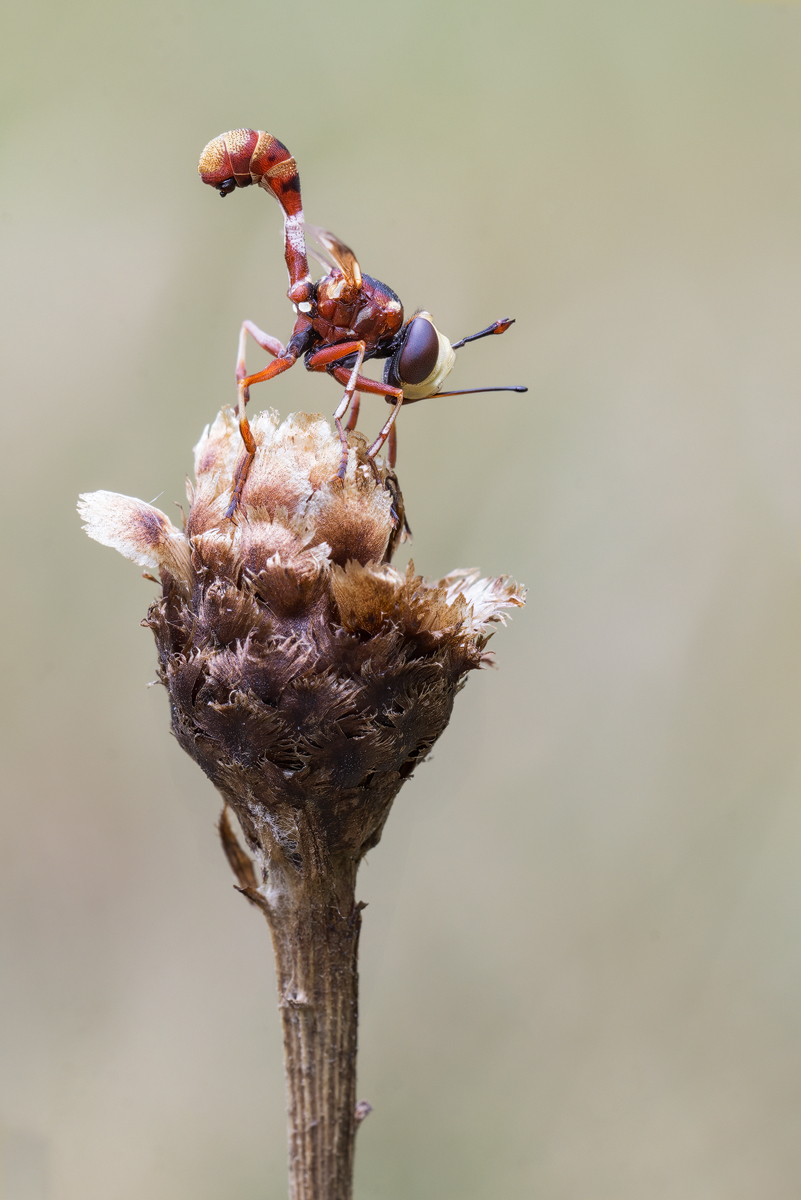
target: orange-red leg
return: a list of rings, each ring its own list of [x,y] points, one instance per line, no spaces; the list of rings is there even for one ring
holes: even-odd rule
[[[398,388],[399,394],[389,416],[376,439],[368,449],[367,456],[374,459],[389,436],[391,438],[388,455],[390,467],[394,467],[397,453],[397,435],[394,427],[396,419],[403,402],[403,391]]]
[[[345,392],[334,414],[334,419],[342,447],[342,451],[338,477],[344,479],[347,463],[348,448],[347,435],[342,425],[342,420],[353,400],[356,383],[364,358],[366,345],[361,339],[322,348],[309,356],[306,363],[307,369],[319,371],[328,367],[336,361],[355,353],[356,357],[353,366],[349,372],[344,368],[331,374],[345,385]]]
[[[401,389],[392,386],[383,382],[377,381],[358,374],[353,386],[357,392],[383,396],[389,403],[393,404],[393,409],[378,436],[368,449],[367,454],[369,458],[374,459],[392,432],[396,418],[403,401],[403,393]],[[344,383],[349,380],[350,376],[346,368],[335,368],[331,373],[339,382]],[[389,450],[390,465],[394,465],[394,458],[397,448],[396,439],[390,442]]]
[[[298,354],[288,349],[282,356],[277,358],[262,371],[238,380],[238,411],[240,432],[245,446],[245,452],[236,469],[234,480],[234,489],[231,502],[225,514],[226,518],[232,518],[236,513],[247,477],[255,455],[256,447],[246,414],[246,405],[249,399],[249,388],[252,383],[268,380],[289,369],[296,362]]]
[[[286,353],[286,348],[279,340],[261,330],[252,321],[246,320],[242,323],[239,340],[236,373],[237,382],[247,377],[246,362],[246,337],[249,332],[259,346],[276,358],[283,357]]]
[[[349,419],[345,428],[348,433],[352,432],[355,430],[360,410],[360,393],[356,392],[353,398],[350,415]]]
[[[245,447],[245,452],[238,464],[234,478],[234,488],[231,501],[224,517],[229,519],[233,518],[238,508],[251,465],[255,457],[256,444],[243,409],[239,424],[240,431]]]
[[[344,477],[344,472],[347,459],[347,439],[340,420],[345,414],[356,392],[360,392],[384,396],[394,407],[376,439],[368,449],[367,456],[373,460],[392,432],[396,418],[403,401],[403,391],[386,383],[370,379],[359,373],[364,355],[364,343],[360,341],[351,341],[323,348],[312,353],[306,360],[307,369],[317,371],[326,369],[339,360],[352,354],[358,355],[353,368],[336,367],[330,372],[334,378],[345,386],[345,392],[334,416],[343,447],[343,457],[339,472],[340,477]],[[390,464],[394,465],[397,448],[396,435],[392,435],[389,448]],[[352,427],[349,421],[348,430]]]

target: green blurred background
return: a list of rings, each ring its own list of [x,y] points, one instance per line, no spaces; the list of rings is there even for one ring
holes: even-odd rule
[[[435,577],[459,565],[512,574],[530,586],[528,606],[493,640],[501,670],[472,677],[434,757],[407,786],[359,881],[365,912],[359,1093],[376,1108],[358,1135],[357,1200],[754,1200],[795,1200],[801,1186],[801,756],[801,465],[801,5],[724,0],[550,0],[312,4],[32,1],[7,12],[2,54],[2,291],[4,615],[0,1181],[2,1200],[257,1200],[285,1195],[282,1056],[267,927],[236,893],[215,839],[216,793],[172,741],[151,636],[138,626],[154,590],[130,563],[84,538],[74,509],[77,492],[109,487],[174,509],[201,428],[233,394],[236,335],[243,316],[285,339],[291,327],[277,205],[255,191],[221,202],[196,177],[197,155],[211,136],[240,125],[269,129],[298,156],[308,219],[335,230],[411,309],[426,306],[453,339],[513,314],[511,332],[462,351],[452,386],[528,383],[528,396],[467,397],[417,405],[400,415],[400,468],[419,570]],[[298,368],[254,394],[255,405],[332,412],[338,389]],[[366,400],[362,429],[376,431],[384,405]]]

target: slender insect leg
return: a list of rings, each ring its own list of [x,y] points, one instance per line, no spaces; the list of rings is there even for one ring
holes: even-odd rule
[[[241,381],[238,390],[238,405],[239,427],[245,449],[245,453],[238,463],[234,478],[234,487],[231,501],[225,514],[226,518],[232,519],[236,513],[249,472],[256,453],[256,444],[246,414],[245,407],[248,399],[247,390]]]
[[[353,401],[356,384],[364,358],[365,343],[361,342],[360,347],[340,404],[334,415],[334,419],[338,430],[342,448],[342,456],[337,476],[344,481],[347,466],[348,448],[347,434],[343,431],[342,420]]]
[[[345,384],[345,394],[335,413],[340,418],[344,416],[356,389],[356,383],[363,378],[359,374],[366,348],[364,341],[354,340],[324,347],[309,354],[306,359],[307,370],[316,371],[324,370],[332,364],[353,354],[358,357],[353,369],[339,368],[331,373],[338,381]]]
[[[245,405],[249,399],[249,389],[252,384],[269,380],[292,367],[297,360],[300,351],[293,349],[290,345],[281,356],[277,358],[261,371],[238,380],[238,387],[242,391]]]
[[[364,358],[365,344],[362,342],[342,399],[334,417],[342,446],[342,456],[338,473],[338,477],[344,481],[347,466],[348,448],[347,434],[342,428],[342,418],[346,413],[353,401],[356,384]]]
[[[378,436],[369,448],[367,454],[370,459],[374,458],[390,434],[399,410],[404,400],[402,389],[359,375],[355,384],[355,388],[358,392],[382,396],[393,405],[393,410]],[[344,383],[348,378],[348,374],[345,368],[336,368],[330,373],[340,382]]]
[[[355,352],[356,358],[354,365],[348,374],[346,368],[331,373],[341,382],[345,382],[345,392],[334,414],[334,419],[338,432],[342,448],[342,453],[338,475],[339,479],[344,479],[347,465],[348,448],[347,435],[342,426],[342,421],[353,399],[360,370],[363,363],[366,346],[362,340],[341,343],[320,349],[309,356],[306,363],[308,369],[313,370],[324,369],[340,359],[347,357]]]
[[[286,353],[286,347],[275,338],[259,329],[253,322],[246,320],[242,323],[239,337],[236,375],[237,383],[247,375],[246,364],[246,334],[250,334],[259,346],[276,358],[283,357]]]
[[[352,432],[355,430],[360,410],[360,393],[356,392],[353,399],[350,416],[347,424],[345,428],[348,433]]]
[[[246,405],[249,399],[249,388],[251,383],[268,380],[289,369],[296,362],[298,354],[289,349],[282,356],[277,358],[262,371],[238,381],[238,412],[240,432],[245,446],[245,452],[236,469],[234,480],[234,488],[231,502],[225,514],[225,518],[233,518],[239,505],[246,480],[256,452],[256,444],[246,414]]]
[[[400,393],[397,397],[395,403],[389,416],[376,439],[367,451],[367,456],[372,459],[377,455],[384,443],[393,431],[395,421],[403,402],[403,390],[397,389]],[[389,452],[392,460],[391,465],[394,465],[394,458],[397,453],[397,439],[393,447],[391,443]]]

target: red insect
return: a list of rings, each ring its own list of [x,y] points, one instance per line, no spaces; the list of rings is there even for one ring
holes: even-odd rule
[[[237,371],[240,428],[246,451],[237,473],[233,498],[226,516],[235,514],[256,448],[245,411],[251,384],[267,380],[288,369],[304,354],[307,370],[327,372],[346,388],[334,417],[343,448],[339,477],[344,477],[347,460],[347,433],[356,427],[360,392],[384,396],[394,407],[366,456],[372,461],[389,437],[388,463],[394,468],[397,448],[395,422],[401,405],[434,396],[505,390],[525,392],[526,387],[468,389],[454,392],[439,391],[455,362],[454,349],[485,336],[504,333],[514,321],[508,317],[452,345],[436,328],[429,312],[421,311],[404,323],[403,307],[397,295],[386,285],[362,273],[354,253],[330,232],[313,226],[307,227],[327,253],[325,258],[312,253],[329,272],[319,280],[312,281],[308,265],[299,177],[296,162],[284,145],[266,132],[240,129],[221,134],[204,148],[198,168],[203,182],[215,187],[223,197],[254,182],[275,196],[284,214],[284,250],[290,285],[287,294],[298,317],[287,346],[246,320],[241,327]],[[247,333],[275,359],[264,369],[249,376],[245,368],[245,346]],[[365,359],[387,358],[382,383],[360,374]],[[341,422],[352,404],[351,416],[344,430]]]

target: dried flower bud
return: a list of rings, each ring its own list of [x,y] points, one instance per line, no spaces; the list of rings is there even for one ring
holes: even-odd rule
[[[161,679],[169,692],[174,734],[230,803],[262,864],[290,882],[311,853],[357,862],[378,841],[393,797],[445,728],[465,673],[485,664],[489,625],[504,618],[503,609],[523,603],[523,591],[507,579],[480,580],[475,572],[456,571],[436,583],[394,569],[389,561],[403,530],[402,500],[393,474],[384,468],[376,479],[359,434],[350,435],[346,475],[337,479],[342,446],[323,417],[294,414],[281,425],[273,412],[262,413],[251,423],[257,450],[234,521],[225,518],[242,446],[234,411],[226,407],[204,433],[195,451],[196,484],[189,488],[190,511],[184,532],[149,504],[103,491],[83,496],[79,508],[91,537],[160,572],[163,592],[144,620],[157,637]]]

